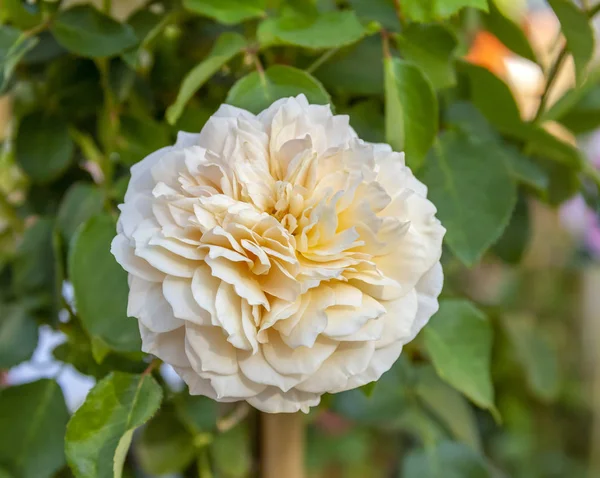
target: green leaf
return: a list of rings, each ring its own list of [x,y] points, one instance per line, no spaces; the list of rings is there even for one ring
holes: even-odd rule
[[[474,403],[495,413],[494,398],[494,392],[491,377],[490,367],[492,344],[492,328],[485,315],[471,303],[465,300],[455,299],[440,300],[440,308],[438,313],[434,315],[425,329],[425,344],[434,366],[439,376],[448,383],[471,399]]]
[[[281,98],[303,94],[307,96],[309,103],[316,104],[331,104],[331,99],[321,84],[309,74],[301,70],[289,66],[275,65],[270,67],[263,73],[253,72],[236,82],[227,95],[226,103],[245,109],[256,114],[270,106],[274,101]]]
[[[529,209],[526,199],[524,195],[520,194],[510,221],[503,234],[493,247],[494,253],[504,261],[510,264],[519,264],[529,243],[531,233]]]
[[[546,190],[549,183],[549,179],[546,172],[535,162],[528,157],[523,155],[514,145],[504,144],[505,157],[508,161],[508,165],[513,177],[521,183],[525,184],[533,188],[538,192],[542,192]]]
[[[406,478],[492,478],[492,474],[482,456],[463,444],[447,441],[441,443],[430,452],[422,449],[411,451],[404,459],[401,477]]]
[[[16,158],[23,171],[35,182],[48,182],[58,177],[65,171],[72,161],[74,146],[69,133],[67,124],[63,119],[46,112],[36,111],[24,117],[20,122],[15,143]]]
[[[479,141],[459,131],[448,131],[440,137],[439,141],[429,153],[421,178],[429,188],[429,196],[438,209],[438,217],[447,229],[445,240],[452,251],[466,266],[471,266],[477,262],[485,251],[499,238],[510,219],[516,200],[516,186],[507,165],[504,151],[491,141],[483,139]]]
[[[200,63],[187,74],[182,83],[175,102],[169,107],[166,113],[166,118],[170,124],[174,124],[181,115],[185,106],[195,93],[205,82],[229,61],[243,50],[246,44],[245,40],[241,35],[231,32],[226,32],[219,37],[209,55]]]
[[[101,190],[92,183],[77,182],[72,184],[65,194],[62,200],[58,210],[56,222],[59,230],[67,244],[73,236],[78,227],[96,214],[102,211],[104,200],[104,196]]]
[[[458,44],[456,37],[448,30],[444,26],[436,24],[424,25],[414,23],[407,26],[397,38],[398,47],[403,57],[418,66],[429,80],[435,89],[447,88],[456,84],[456,77],[453,65],[454,54]]]
[[[351,125],[355,130],[360,138],[366,141],[377,143],[381,143],[385,142],[385,131],[384,118],[382,105],[377,100],[363,100],[352,105],[348,110],[340,111],[340,113],[349,115]]]
[[[250,445],[249,432],[246,424],[240,424],[225,432],[218,434],[211,445],[211,450],[214,464],[217,471],[225,476],[232,478],[241,478],[247,476],[250,471],[252,464],[252,458]]]
[[[354,12],[350,10],[328,12],[313,16],[302,15],[296,12],[289,13],[279,18],[270,18],[263,21],[257,31],[257,38],[262,47],[278,44],[286,44],[313,49],[321,49],[338,48],[352,44],[358,41],[366,34],[366,30],[359,21]]]
[[[159,123],[148,117],[142,116],[137,116],[125,115],[120,118],[120,125],[118,141],[118,152],[120,157],[120,161],[124,164],[130,166],[140,161],[153,152],[172,143],[168,129],[164,123]]]
[[[23,30],[31,29],[38,25],[42,20],[42,15],[38,5],[34,5],[23,2],[20,0],[3,0],[1,9],[0,10],[0,19],[8,20],[13,25]]]
[[[68,50],[79,55],[87,57],[105,57],[114,56],[135,45],[138,41],[134,31],[129,25],[120,23],[100,12],[92,6],[87,4],[73,7],[69,9],[60,11],[52,23],[51,30],[59,44]]]
[[[373,21],[377,22],[389,31],[399,31],[400,25],[394,6],[394,0],[349,0],[350,5],[361,19],[366,22]]]
[[[206,397],[202,396],[195,396],[188,393],[184,393],[177,396],[175,400],[176,412],[180,420],[188,429],[194,435],[201,433],[211,432],[216,429],[216,422],[218,414],[217,402]]]
[[[464,397],[454,389],[442,381],[431,366],[427,365],[419,368],[417,377],[416,393],[423,405],[437,417],[450,432],[454,438],[463,442],[475,450],[480,451],[481,447],[480,439],[475,416],[471,407]]]
[[[531,61],[537,62],[536,56],[522,28],[504,15],[496,6],[494,1],[490,1],[489,4],[490,5],[489,14],[484,16],[484,21],[487,28],[494,35],[508,48],[518,55]]]
[[[462,8],[471,7],[486,11],[488,10],[488,2],[485,0],[405,0],[400,3],[401,12],[407,18],[416,22],[426,23],[447,18],[459,12]]]
[[[199,15],[205,16],[213,19],[220,23],[228,25],[236,24],[254,18],[265,16],[266,0],[230,0],[226,1],[218,0],[184,0],[183,4],[186,9]]]
[[[555,400],[560,390],[560,377],[557,351],[549,339],[535,322],[534,317],[523,315],[503,316],[502,323],[514,350],[515,354],[523,369],[529,387],[534,394],[542,400],[548,401]]]
[[[160,410],[144,427],[134,447],[135,453],[143,470],[150,475],[160,475],[184,471],[194,458],[196,450],[194,446],[193,437],[186,429],[178,419],[174,409],[171,405],[165,405]]]
[[[405,151],[408,166],[415,169],[419,167],[435,139],[438,127],[438,107],[436,97],[429,81],[417,67],[408,62],[394,58],[386,58],[384,62],[385,76],[385,101],[386,139],[395,151]]]
[[[556,119],[574,134],[579,135],[594,131],[600,126],[600,85],[595,85],[590,89],[586,89],[585,93],[575,102],[570,109]]]
[[[54,380],[43,379],[28,384],[10,387],[0,391],[0,462],[4,464],[19,478],[50,478],[65,464],[64,449],[65,430],[68,419],[68,413],[61,389]]]
[[[115,372],[100,381],[89,393],[85,401],[69,421],[67,428],[65,449],[68,462],[75,476],[79,478],[120,478],[123,461],[134,430],[150,419],[159,408],[162,398],[162,389],[150,374],[134,375]]]
[[[14,304],[0,304],[0,369],[8,369],[30,358],[35,350],[38,340],[38,334],[37,325],[34,319],[21,306]]]
[[[575,65],[576,75],[578,84],[582,82],[584,78],[587,65],[592,57],[594,49],[594,33],[587,14],[578,8],[575,4],[568,0],[549,0],[548,2],[561,23],[561,30],[566,39],[568,50],[572,53]]]
[[[17,65],[27,52],[31,50],[38,42],[38,38],[34,37],[29,37],[23,34],[18,30],[12,27],[4,25],[0,27],[0,93],[6,91],[8,84]]]
[[[107,215],[97,215],[86,222],[72,240],[69,256],[69,275],[73,285],[76,309],[84,327],[90,335],[101,339],[114,350],[123,351],[138,351],[140,347],[140,340],[137,322],[126,315],[128,293],[127,274],[117,263],[110,252],[111,241],[115,234],[115,220]]]

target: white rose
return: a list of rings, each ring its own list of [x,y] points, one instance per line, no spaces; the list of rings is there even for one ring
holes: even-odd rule
[[[212,116],[200,134],[180,133],[175,146],[161,149],[131,168],[132,174],[111,252],[129,274],[129,315],[138,318],[144,350],[171,364],[189,386],[190,392],[226,402],[244,400],[264,412],[297,412],[318,404],[323,393],[334,393],[358,387],[378,379],[398,358],[404,343],[411,341],[436,310],[443,280],[440,258],[444,229],[435,217],[436,209],[426,197],[427,189],[404,164],[403,154],[392,152],[390,146],[368,144],[359,139],[344,116],[333,116],[328,106],[309,105],[304,95],[278,101],[257,116],[225,104]]]

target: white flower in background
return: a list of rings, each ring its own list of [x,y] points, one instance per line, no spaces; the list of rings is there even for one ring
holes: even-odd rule
[[[278,101],[257,116],[224,104],[210,119],[200,134],[180,133],[176,145],[159,150],[134,166],[111,251],[129,274],[129,315],[138,318],[144,350],[171,364],[189,386],[190,392],[226,402],[244,400],[265,412],[297,412],[318,404],[323,393],[345,391],[377,380],[398,359],[403,345],[413,339],[438,307],[437,300],[443,280],[440,258],[444,229],[435,217],[436,209],[426,198],[427,188],[405,167],[403,154],[390,151],[389,146],[363,143],[349,125],[347,116],[333,116],[328,106],[309,105],[304,95]]]

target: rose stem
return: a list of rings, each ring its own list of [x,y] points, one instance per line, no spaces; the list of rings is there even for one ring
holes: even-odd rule
[[[304,478],[304,457],[305,427],[302,413],[285,413],[277,414],[261,413],[261,478]]]

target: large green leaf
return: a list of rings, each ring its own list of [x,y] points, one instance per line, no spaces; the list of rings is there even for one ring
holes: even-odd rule
[[[73,285],[76,309],[83,325],[92,338],[99,339],[111,348],[121,351],[138,351],[140,347],[140,340],[137,322],[126,315],[128,293],[127,274],[117,263],[110,252],[111,241],[115,234],[115,220],[107,215],[98,215],[87,221],[72,240],[69,257],[69,275]]]
[[[417,381],[415,388],[416,393],[423,405],[440,420],[454,438],[465,443],[475,450],[480,450],[481,446],[475,415],[467,400],[461,394],[441,380],[430,365],[418,368]]]
[[[65,464],[64,449],[64,438],[68,417],[68,413],[61,389],[54,380],[43,379],[29,384],[10,387],[0,391],[0,463],[7,466],[18,478],[49,478]]]
[[[232,87],[227,96],[226,103],[245,109],[253,113],[258,113],[268,107],[276,100],[281,98],[303,94],[307,96],[309,102],[315,104],[330,104],[331,100],[328,94],[320,83],[308,73],[289,66],[275,65],[262,72],[254,72],[242,78]]]
[[[36,111],[24,117],[20,122],[15,143],[17,161],[25,173],[35,182],[48,182],[60,176],[70,164],[73,156],[74,145],[69,135],[67,123],[61,118],[46,112]]]
[[[494,392],[492,383],[490,366],[492,346],[492,328],[486,316],[469,301],[457,299],[440,300],[440,308],[438,313],[433,316],[425,330],[425,344],[434,366],[439,376],[455,388],[463,393],[479,406],[495,412],[494,403]]]
[[[492,473],[482,456],[463,444],[447,441],[441,443],[432,450],[417,449],[409,453],[404,460],[401,477],[406,478],[492,478]]]
[[[73,7],[69,9],[60,11],[52,23],[51,29],[57,41],[66,49],[81,56],[92,57],[107,57],[116,55],[135,45],[138,41],[134,31],[129,25],[120,23],[100,12],[91,5],[87,4]]]
[[[503,318],[502,323],[512,344],[515,356],[522,366],[529,388],[540,398],[547,401],[555,399],[560,389],[560,382],[559,365],[557,351],[547,336],[540,330],[533,317],[526,315],[508,315]]]
[[[15,304],[4,304],[0,303],[0,369],[8,369],[30,358],[37,346],[38,336],[37,324],[24,308]]]
[[[458,44],[456,37],[447,29],[443,26],[438,24],[423,25],[414,23],[405,28],[397,38],[398,47],[403,57],[418,66],[431,82],[435,89],[446,88],[455,85],[456,77],[453,65],[454,53]]]
[[[488,8],[488,2],[485,0],[407,0],[399,2],[402,14],[408,19],[417,22],[425,23],[447,18],[459,12],[462,8],[471,7],[486,11]]]
[[[36,37],[29,37],[19,31],[11,26],[4,25],[0,27],[0,94],[4,92],[18,63],[28,51],[29,51],[37,44],[38,40]]]
[[[395,58],[385,58],[384,63],[385,75],[386,139],[395,151],[405,151],[407,164],[412,168],[419,167],[435,139],[438,127],[438,109],[437,100],[430,83],[420,70],[411,63]]]
[[[480,140],[459,131],[446,131],[428,155],[421,178],[429,188],[429,196],[438,209],[438,217],[447,229],[446,242],[454,254],[467,266],[475,264],[486,250],[500,237],[509,220],[516,201],[516,185],[507,164],[504,151],[495,143],[484,139]]]
[[[104,200],[103,192],[96,186],[92,183],[76,182],[67,191],[61,202],[57,215],[57,226],[67,244],[73,236],[78,227],[96,214],[102,211]]]
[[[352,10],[327,12],[314,16],[306,16],[293,11],[279,18],[270,18],[262,22],[257,31],[258,40],[263,47],[275,44],[288,44],[313,49],[337,48],[349,45],[358,41],[367,33]]]
[[[171,473],[183,472],[194,458],[196,451],[194,444],[193,437],[179,420],[172,405],[165,404],[156,415],[146,425],[134,446],[135,453],[143,470],[151,475],[160,475]]]
[[[85,401],[69,421],[67,428],[65,449],[68,462],[75,476],[79,478],[120,478],[124,459],[135,429],[150,419],[159,408],[162,398],[162,389],[150,374],[133,375],[115,372],[100,381],[89,393]]]
[[[578,8],[575,4],[568,0],[549,0],[549,3],[559,20],[561,25],[561,30],[565,37],[567,42],[567,47],[573,56],[575,67],[577,80],[580,84],[584,78],[587,65],[592,57],[594,49],[594,33],[587,14]]]
[[[213,75],[230,60],[236,55],[242,51],[246,44],[245,40],[241,35],[231,32],[226,32],[219,37],[209,55],[200,63],[189,72],[184,79],[179,90],[176,101],[169,107],[166,113],[167,120],[170,124],[174,124],[181,115],[185,106],[199,88]]]
[[[487,29],[492,33],[507,47],[515,53],[534,62],[537,61],[536,56],[522,28],[504,15],[496,6],[494,1],[489,1],[490,9],[489,14],[485,15],[484,20]]]
[[[221,0],[184,0],[183,4],[186,9],[197,14],[211,18],[220,23],[229,24],[236,24],[253,18],[265,16],[266,0],[229,0],[225,1]]]

